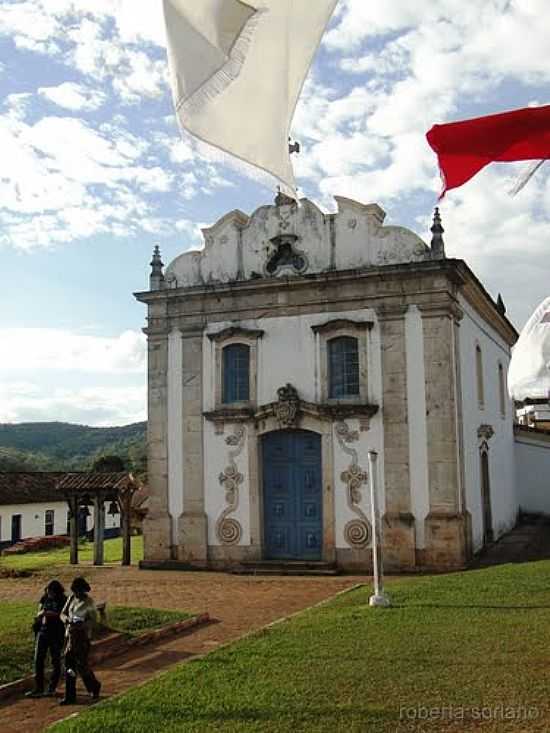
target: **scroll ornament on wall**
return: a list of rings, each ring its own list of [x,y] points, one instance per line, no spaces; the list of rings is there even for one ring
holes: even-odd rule
[[[346,486],[346,495],[348,507],[357,517],[348,522],[344,529],[344,536],[347,543],[354,549],[363,549],[369,544],[371,537],[371,528],[367,517],[361,509],[360,504],[362,499],[361,488],[368,480],[368,475],[359,465],[357,451],[347,444],[359,441],[359,435],[357,431],[350,431],[349,427],[345,421],[341,421],[336,424],[336,436],[343,451],[352,458],[351,464],[346,471],[342,472],[341,479]]]
[[[235,433],[228,436],[225,440],[226,444],[233,447],[229,452],[228,464],[223,472],[219,476],[220,484],[225,488],[225,498],[227,505],[220,515],[216,523],[216,534],[220,542],[224,545],[234,545],[240,542],[242,535],[242,529],[240,523],[233,517],[228,516],[237,511],[239,504],[239,488],[245,478],[239,471],[235,460],[243,450],[247,429],[243,426],[239,426]]]

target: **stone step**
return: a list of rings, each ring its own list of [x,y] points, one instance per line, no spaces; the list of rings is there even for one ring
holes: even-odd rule
[[[244,562],[232,569],[232,574],[249,575],[271,575],[304,576],[308,575],[315,576],[335,576],[340,574],[340,570],[333,565],[322,561],[287,561],[265,560],[267,561],[249,562]]]

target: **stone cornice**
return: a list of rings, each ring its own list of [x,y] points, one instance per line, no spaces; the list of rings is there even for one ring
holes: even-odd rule
[[[171,288],[158,291],[143,291],[133,293],[137,300],[148,304],[165,300],[190,299],[203,300],[210,295],[214,300],[226,293],[230,294],[276,290],[298,290],[307,289],[318,284],[327,285],[334,283],[339,285],[351,280],[375,280],[383,277],[383,281],[393,278],[402,279],[434,274],[441,274],[447,277],[453,285],[464,285],[465,279],[457,264],[466,265],[460,260],[432,260],[347,270],[328,270],[324,272],[284,278],[259,278],[240,281],[218,282],[182,288]]]
[[[314,333],[324,334],[328,334],[347,329],[359,331],[363,331],[372,329],[375,323],[371,321],[357,321],[349,319],[333,319],[323,324],[315,325],[311,326],[311,328]]]
[[[208,333],[207,335],[210,340],[219,343],[235,337],[241,337],[250,340],[255,340],[260,338],[266,333],[262,330],[256,329],[249,329],[241,327],[229,327],[215,333]]]
[[[370,418],[377,414],[380,406],[361,403],[312,403],[299,400],[299,413],[305,415],[327,420],[342,420],[357,417],[366,417]],[[252,407],[224,407],[211,411],[204,412],[203,415],[208,421],[233,423],[253,421],[257,422],[276,415],[278,402],[273,402],[261,406],[256,410]]]
[[[449,299],[445,301],[436,301],[432,303],[424,304],[418,304],[418,310],[420,311],[423,318],[427,318],[446,317],[453,318],[458,322],[462,320],[464,316],[464,311],[456,301]]]

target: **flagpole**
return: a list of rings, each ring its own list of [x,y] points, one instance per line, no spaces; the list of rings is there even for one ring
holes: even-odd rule
[[[377,465],[378,453],[374,450],[370,450],[368,454],[369,466],[371,510],[372,540],[372,550],[374,593],[369,600],[370,607],[389,607],[391,604],[383,589],[383,562],[381,536],[381,527],[379,515],[377,483]]]

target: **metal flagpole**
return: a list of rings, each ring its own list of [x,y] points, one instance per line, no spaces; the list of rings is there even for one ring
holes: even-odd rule
[[[371,508],[372,542],[373,575],[374,577],[374,593],[369,600],[369,605],[373,607],[389,607],[391,604],[389,599],[384,592],[383,585],[383,559],[382,554],[381,531],[378,503],[377,478],[377,463],[378,453],[374,450],[370,450],[368,454],[369,460],[369,468]]]

